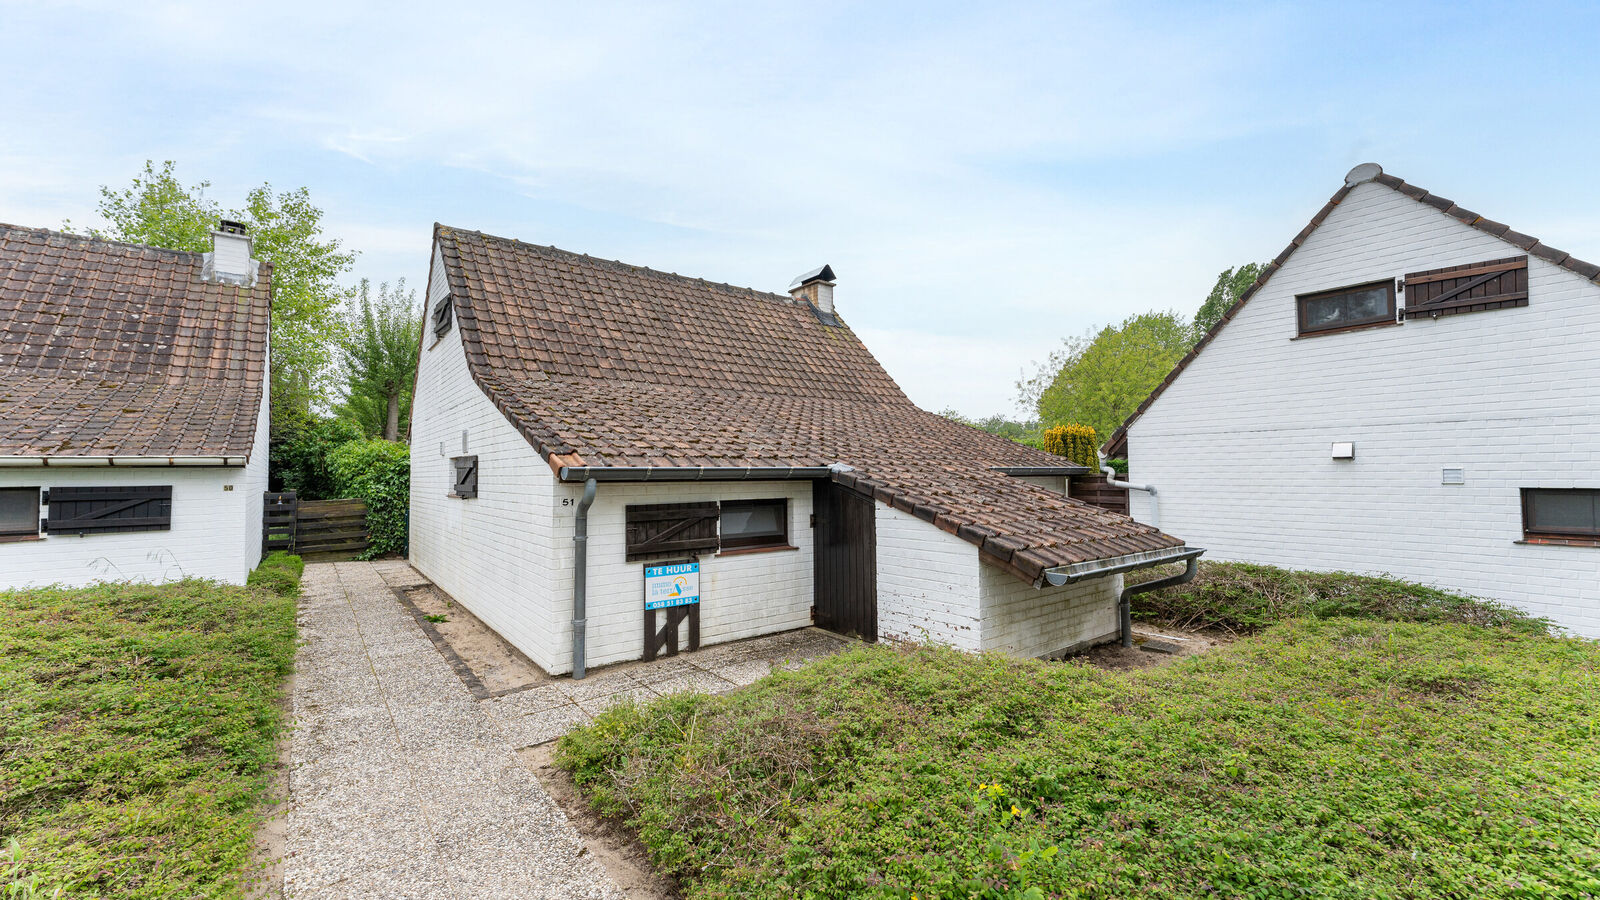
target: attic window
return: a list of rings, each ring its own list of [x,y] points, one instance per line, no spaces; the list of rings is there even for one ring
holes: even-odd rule
[[[447,293],[440,300],[435,303],[430,316],[432,324],[433,334],[436,340],[449,332],[453,322],[453,307],[451,295]]]
[[[1396,321],[1396,289],[1393,279],[1296,296],[1298,316],[1298,333],[1302,335],[1326,333],[1390,324]]]
[[[1409,318],[1430,317],[1524,306],[1528,304],[1528,256],[1520,256],[1406,274],[1403,282],[1406,293],[1405,317]]]

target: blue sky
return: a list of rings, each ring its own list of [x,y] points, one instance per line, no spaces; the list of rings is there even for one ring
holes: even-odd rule
[[[213,197],[230,206],[253,184],[310,188],[333,234],[361,253],[357,276],[422,283],[433,221],[779,292],[794,275],[828,261],[839,274],[838,308],[917,403],[971,413],[1012,412],[1017,375],[1065,336],[1151,308],[1195,309],[1223,267],[1274,257],[1358,162],[1379,161],[1388,171],[1576,254],[1600,260],[1599,8],[1585,4],[841,4],[484,4],[0,3],[0,51],[9,77],[0,101],[0,221],[39,226],[90,225],[99,184],[125,185],[147,158],[176,160],[185,181],[211,180]]]

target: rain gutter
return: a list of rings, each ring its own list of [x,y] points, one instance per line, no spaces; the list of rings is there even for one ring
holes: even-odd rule
[[[1046,569],[1040,582],[1060,586],[1090,578],[1122,573],[1169,563],[1185,562],[1185,571],[1174,575],[1125,587],[1119,595],[1118,604],[1120,638],[1122,647],[1132,647],[1131,599],[1134,595],[1189,582],[1197,575],[1199,557],[1206,551],[1202,548],[1179,547],[1150,551]]]

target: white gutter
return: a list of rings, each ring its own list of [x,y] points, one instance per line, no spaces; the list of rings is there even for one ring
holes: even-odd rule
[[[248,459],[243,456],[213,457],[181,456],[0,456],[0,468],[35,467],[160,467],[175,466],[198,467],[243,467]]]
[[[1159,506],[1156,489],[1153,485],[1121,481],[1117,480],[1117,474],[1114,468],[1102,459],[1100,468],[1102,473],[1106,476],[1108,485],[1118,488],[1147,492],[1150,499],[1150,520],[1147,524],[1159,528]]]

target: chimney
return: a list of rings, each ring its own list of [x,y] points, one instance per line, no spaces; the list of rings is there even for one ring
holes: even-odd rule
[[[829,324],[836,324],[834,308],[833,293],[836,277],[830,265],[824,265],[799,276],[791,283],[789,290],[794,299],[809,302],[820,318]]]
[[[253,241],[247,232],[246,226],[239,222],[222,220],[213,232],[213,251],[204,255],[204,266],[202,276],[205,280],[253,287],[257,276],[259,262],[251,257]]]

